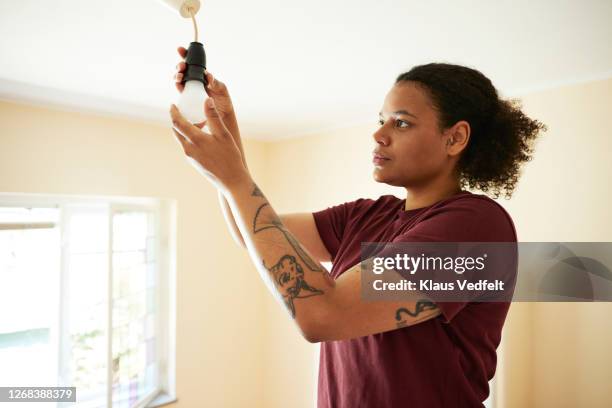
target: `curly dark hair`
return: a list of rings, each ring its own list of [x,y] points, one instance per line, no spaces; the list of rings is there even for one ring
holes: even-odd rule
[[[491,81],[479,71],[465,66],[443,63],[431,63],[416,66],[407,72],[400,74],[394,82],[413,81],[428,95],[433,107],[437,112],[439,129],[442,131],[451,127],[459,121],[464,120],[470,124],[471,131],[468,145],[461,154],[456,168],[461,188],[476,188],[497,198],[503,191],[506,198],[510,198],[518,181],[521,164],[532,159],[534,141],[540,132],[548,130],[545,124],[525,116],[519,99],[500,99],[496,90]]]

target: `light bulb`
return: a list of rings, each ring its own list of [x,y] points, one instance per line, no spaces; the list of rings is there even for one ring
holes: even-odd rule
[[[196,41],[190,43],[185,60],[186,66],[183,77],[184,88],[178,97],[177,106],[182,115],[191,123],[202,123],[205,119],[204,106],[204,102],[207,96],[205,89],[207,82],[204,72],[206,68],[206,58],[204,49],[202,44]]]
[[[205,120],[204,105],[206,94],[204,89],[204,85],[202,82],[195,80],[190,80],[185,83],[185,86],[183,92],[179,94],[177,106],[182,115],[191,123],[200,123]]]

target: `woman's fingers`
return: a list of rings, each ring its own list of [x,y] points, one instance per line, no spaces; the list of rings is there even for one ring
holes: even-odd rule
[[[228,91],[226,85],[221,81],[215,78],[212,73],[206,71],[206,76],[208,84],[206,88],[211,91],[213,95],[218,96],[229,97]]]
[[[207,83],[207,89],[213,90],[219,90],[219,85],[223,85],[218,81],[214,78],[213,74],[205,70],[205,74]],[[181,60],[176,66],[175,82],[182,82],[184,72],[186,69],[186,62]],[[182,58],[186,58],[187,50],[183,47],[178,47],[177,50],[179,54]]]
[[[206,70],[205,71],[205,75],[206,83],[205,90],[206,94],[210,97],[212,97],[216,96],[215,89],[213,89],[214,85],[214,78],[212,74]]]
[[[175,85],[178,91],[181,92],[182,92],[184,88],[184,84],[182,82],[183,77],[183,73],[182,73],[179,72],[174,75]]]
[[[210,96],[228,96],[228,93],[224,83],[216,79],[213,74],[205,70],[205,74],[207,85],[205,89],[206,93]],[[183,79],[186,68],[186,61],[180,61],[176,66],[176,72],[174,78],[176,87],[179,92],[182,92],[184,88],[184,84],[182,84]],[[178,54],[183,58],[185,58],[187,54],[187,49],[181,46],[177,48]]]
[[[172,120],[173,125],[173,129],[177,131],[194,144],[198,144],[203,140],[204,133],[200,132],[202,131],[196,127],[184,117],[178,109],[175,104],[171,105],[170,113]]]
[[[207,120],[203,120],[205,121],[198,123],[194,123],[194,126],[199,127],[197,128],[202,129],[206,124]]]
[[[177,140],[181,146],[183,150],[185,155],[189,156],[192,154],[193,148],[193,144],[184,136],[176,130],[173,128],[172,130]]]
[[[176,71],[174,77],[176,89],[181,93],[184,89],[184,84],[182,84],[185,68],[186,70],[186,64],[183,60],[176,65]],[[186,58],[187,51],[184,47],[180,46],[177,49],[178,54],[183,58]]]
[[[183,72],[186,68],[186,64],[183,60],[176,65],[176,68],[177,72]]]
[[[214,78],[211,72],[206,71],[205,76],[206,74],[207,84],[207,88],[212,90],[214,87]]]

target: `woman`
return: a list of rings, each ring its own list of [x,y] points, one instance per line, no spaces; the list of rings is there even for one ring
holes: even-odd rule
[[[362,302],[360,298],[360,242],[517,242],[516,232],[509,214],[487,195],[470,193],[466,188],[476,188],[497,197],[503,192],[509,198],[518,180],[520,165],[531,158],[533,140],[546,126],[526,116],[515,101],[500,100],[490,80],[477,70],[453,64],[432,63],[415,67],[399,76],[386,96],[379,117],[380,128],[374,133],[374,180],[407,189],[405,200],[387,194],[376,199],[359,199],[312,213],[277,215],[247,171],[235,114],[226,86],[207,73],[210,86],[207,91],[217,108],[205,107],[210,135],[185,122],[174,107],[171,112],[176,134],[186,154],[201,166],[218,189],[223,211],[235,239],[246,248],[273,295],[284,303],[306,340],[321,343],[318,394],[318,407],[480,407],[489,394],[488,383],[495,373],[496,353],[509,302],[435,302],[425,294],[417,301]],[[180,63],[175,78],[180,92],[184,63]],[[329,275],[319,263],[330,261],[334,264]],[[230,165],[232,158],[241,158],[238,165]],[[186,49],[179,48],[182,57]]]

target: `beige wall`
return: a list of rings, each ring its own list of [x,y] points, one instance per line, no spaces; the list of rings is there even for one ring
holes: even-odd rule
[[[318,346],[303,341],[282,309],[265,290],[246,254],[235,246],[225,228],[212,187],[186,164],[168,128],[120,120],[0,102],[0,191],[110,195],[129,195],[174,198],[178,201],[177,364],[178,406],[260,407],[311,406],[315,405]],[[535,159],[528,164],[512,200],[497,200],[512,214],[521,241],[612,241],[609,185],[612,163],[606,156],[612,149],[606,121],[612,114],[612,79],[534,93],[523,97],[525,112],[549,125],[549,130],[537,144]],[[600,407],[612,405],[612,389],[607,382],[612,373],[612,329],[610,304],[543,304],[515,303],[511,308],[503,334],[502,359],[498,368],[498,407]],[[373,125],[271,143],[245,141],[251,172],[278,212],[312,211],[359,197],[374,197],[391,192],[402,198],[403,190],[375,183],[370,175]]]
[[[177,201],[177,393],[180,407],[259,407],[265,384],[261,373],[264,362],[262,353],[265,322],[263,303],[265,287],[253,269],[247,255],[234,244],[221,216],[215,189],[184,160],[182,151],[169,128],[116,119],[0,102],[0,191],[97,195],[139,196],[173,198]],[[249,142],[246,147],[253,158],[252,172],[258,175],[263,172],[262,161],[257,159],[263,152],[261,143]]]
[[[608,123],[612,113],[612,80],[608,79],[544,92],[535,93],[524,98],[528,112],[549,125],[549,131],[538,145],[535,159],[527,166],[516,195],[505,206],[513,215],[521,241],[612,241],[612,215],[610,211],[612,162],[609,158],[612,147]],[[533,303],[531,307],[531,331],[531,362],[527,365],[530,375],[524,394],[530,396],[531,407],[612,407],[612,388],[609,381],[612,376],[612,326],[611,321],[612,303]],[[507,347],[505,358],[508,362],[518,357]],[[513,384],[507,381],[507,393],[511,393]],[[515,396],[509,395],[509,402],[515,401]],[[520,378],[515,369],[514,379]],[[517,390],[516,395],[524,393]]]

